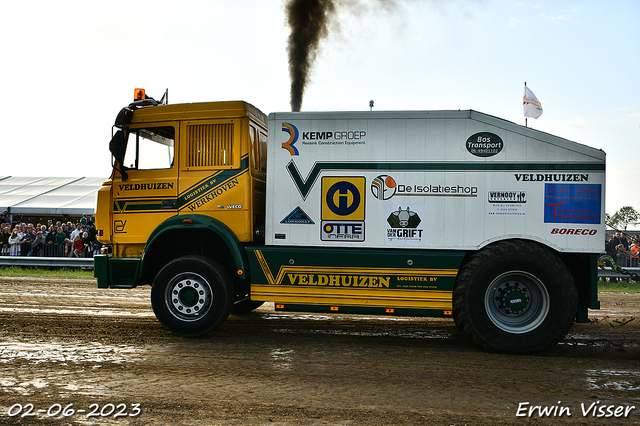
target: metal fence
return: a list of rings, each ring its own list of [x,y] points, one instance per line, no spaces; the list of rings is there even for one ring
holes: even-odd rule
[[[0,267],[55,267],[78,268],[93,268],[94,264],[93,258],[57,257],[7,256],[0,256]],[[598,278],[628,278],[630,276],[614,272],[609,267],[598,270]],[[623,269],[640,274],[640,267],[629,267]]]
[[[612,269],[607,267],[607,268],[598,270],[598,276],[600,279],[607,278],[630,278],[629,275],[614,272]],[[625,270],[633,273],[640,274],[640,267],[624,267]]]
[[[0,256],[0,267],[53,267],[88,268],[93,268],[94,264],[93,258],[57,257],[45,257],[23,256]]]

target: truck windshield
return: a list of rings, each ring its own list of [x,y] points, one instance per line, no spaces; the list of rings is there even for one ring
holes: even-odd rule
[[[168,127],[157,127],[129,129],[128,134],[128,142],[124,160],[124,164],[127,168],[143,170],[150,169],[163,169],[172,168],[174,161],[174,151],[175,131],[174,127],[166,126]]]

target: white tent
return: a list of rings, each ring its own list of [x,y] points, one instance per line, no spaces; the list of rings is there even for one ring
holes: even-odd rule
[[[94,214],[96,203],[96,192],[107,178],[83,177],[52,178],[46,177],[18,177],[9,176],[0,178],[0,212],[6,210],[13,214],[32,214],[37,215],[42,214],[71,215]]]

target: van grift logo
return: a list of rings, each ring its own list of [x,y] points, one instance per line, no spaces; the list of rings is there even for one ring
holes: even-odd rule
[[[405,208],[399,207],[396,211],[392,206],[387,206],[387,214],[386,241],[389,243],[419,243],[423,241],[424,237],[424,227],[420,225],[422,221],[420,215],[424,215],[424,206],[420,205],[408,206]]]
[[[373,195],[376,199],[383,200],[387,200],[391,198],[396,192],[397,185],[395,180],[391,176],[385,175],[381,175],[372,180],[371,186],[371,191]]]
[[[299,135],[299,131],[294,125],[289,123],[283,122],[282,125],[282,131],[289,134],[289,138],[286,142],[282,143],[282,148],[288,150],[291,156],[298,156],[300,151],[293,145],[298,141]]]

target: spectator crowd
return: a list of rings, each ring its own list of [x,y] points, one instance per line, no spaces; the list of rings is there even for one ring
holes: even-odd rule
[[[96,238],[97,232],[95,225],[91,217],[84,214],[80,220],[75,224],[70,221],[65,222],[49,220],[47,224],[18,223],[12,227],[6,211],[0,217],[0,255],[5,256],[86,257],[92,257],[100,252],[102,245]],[[605,241],[605,252],[612,257],[620,267],[635,267],[640,266],[640,242],[637,236],[628,238],[624,233],[618,231]]]
[[[606,253],[612,257],[616,262],[617,265],[623,267],[635,267],[639,266],[640,252],[640,242],[637,237],[628,238],[623,232],[616,232],[613,236],[606,240],[605,245]]]
[[[92,257],[100,252],[101,244],[96,238],[97,231],[91,217],[84,214],[80,220],[75,224],[70,221],[65,222],[48,220],[48,224],[16,223],[13,227],[5,212],[0,219],[0,256],[33,256],[56,257]]]

